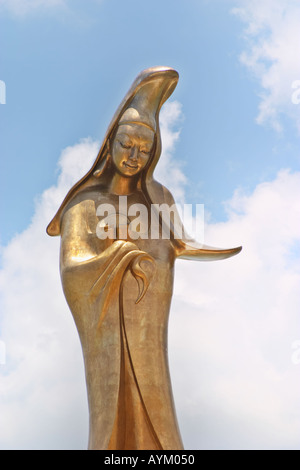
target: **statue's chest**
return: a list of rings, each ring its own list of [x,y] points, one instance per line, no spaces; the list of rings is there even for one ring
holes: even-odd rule
[[[87,214],[87,230],[98,246],[100,251],[104,250],[116,240],[126,240],[135,243],[139,249],[148,253],[158,261],[174,264],[174,251],[173,246],[167,233],[163,237],[159,221],[153,207],[147,203],[143,195],[140,193],[133,196],[96,195],[90,209]]]

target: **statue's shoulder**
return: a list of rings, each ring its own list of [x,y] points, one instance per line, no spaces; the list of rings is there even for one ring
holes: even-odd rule
[[[85,209],[90,209],[98,205],[99,203],[107,198],[107,192],[104,187],[98,186],[97,187],[93,186],[93,187],[84,188],[83,190],[78,192],[66,205],[63,212],[63,216],[70,211],[74,213],[75,212],[81,211]]]
[[[174,198],[172,194],[169,189],[159,182],[153,179],[149,185],[148,183],[148,191],[150,195],[151,199],[153,203],[161,204],[165,203],[171,206],[175,203]]]
[[[71,233],[76,234],[86,231],[86,227],[93,225],[96,218],[96,211],[99,204],[104,196],[101,190],[98,188],[92,187],[94,188],[86,188],[83,190],[78,192],[66,205],[63,210],[61,217],[61,234]]]

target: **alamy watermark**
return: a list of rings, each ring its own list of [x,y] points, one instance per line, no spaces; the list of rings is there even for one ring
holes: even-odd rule
[[[291,99],[292,103],[297,105],[298,104],[300,103],[300,80],[294,80],[292,83],[291,87],[296,90],[292,93]]]
[[[100,220],[97,225],[96,230],[97,237],[102,240],[107,239],[127,239],[128,237],[133,240],[142,239],[149,239],[153,240],[174,238],[192,242],[197,240],[197,243],[203,244],[204,240],[204,204],[184,204],[181,206],[177,204],[169,205],[165,203],[147,205],[139,203],[132,204],[128,206],[128,200],[127,196],[119,196],[119,203],[117,211],[114,205],[107,203],[100,204],[97,209],[96,214]]]
[[[4,341],[0,340],[0,365],[4,365],[6,362],[6,346]]]
[[[300,340],[294,340],[291,346],[294,351],[292,354],[291,359],[292,363],[295,365],[296,365],[300,364]]]
[[[0,80],[0,104],[6,104],[6,85],[4,81]]]

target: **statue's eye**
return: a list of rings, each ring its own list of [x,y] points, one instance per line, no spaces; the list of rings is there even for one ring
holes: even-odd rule
[[[120,144],[122,148],[126,149],[130,149],[132,147],[130,143],[126,142],[119,141]]]
[[[149,155],[150,151],[149,151],[145,149],[140,149],[140,152],[145,155]]]

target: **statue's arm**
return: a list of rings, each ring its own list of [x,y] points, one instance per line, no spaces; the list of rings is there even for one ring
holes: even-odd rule
[[[137,249],[136,245],[130,242],[125,242],[120,240],[112,242],[106,249],[101,249],[101,241],[97,238],[96,233],[91,231],[88,222],[88,214],[94,212],[93,201],[83,201],[74,205],[66,210],[63,216],[61,226],[61,243],[60,268],[62,274],[72,271],[84,275],[97,275],[98,270],[103,270],[104,266],[114,257],[121,258],[126,252]]]
[[[175,250],[175,255],[177,258],[191,260],[210,261],[226,259],[237,254],[242,250],[241,246],[233,248],[224,249],[220,248],[216,248],[200,243],[186,235],[186,231],[176,207],[176,205],[173,196],[167,188],[161,186],[163,189],[163,198],[164,202],[174,209],[174,213],[172,214],[173,220],[172,219],[174,237],[173,241]]]
[[[93,241],[90,236],[87,224],[87,218],[86,213],[89,208],[89,201],[84,201],[73,205],[64,212],[61,223],[61,242],[60,263],[62,271],[76,267],[90,264],[97,256]]]
[[[66,211],[62,222],[61,231],[62,242],[61,247],[60,268],[65,290],[72,296],[88,295],[95,298],[105,290],[110,289],[117,290],[121,283],[124,273],[129,269],[137,282],[139,290],[136,303],[142,299],[148,287],[152,273],[146,273],[140,263],[142,261],[149,261],[154,264],[153,258],[138,248],[134,243],[123,240],[111,241],[110,245],[103,249],[99,249],[101,242],[89,227],[87,214],[89,210],[93,212],[92,201],[83,201]]]
[[[196,242],[195,245],[191,243],[190,244],[184,243],[179,246],[176,251],[176,257],[181,259],[207,261],[222,260],[233,256],[239,253],[242,249],[242,247],[231,248],[227,249],[214,248],[206,245],[200,245],[197,249]]]

